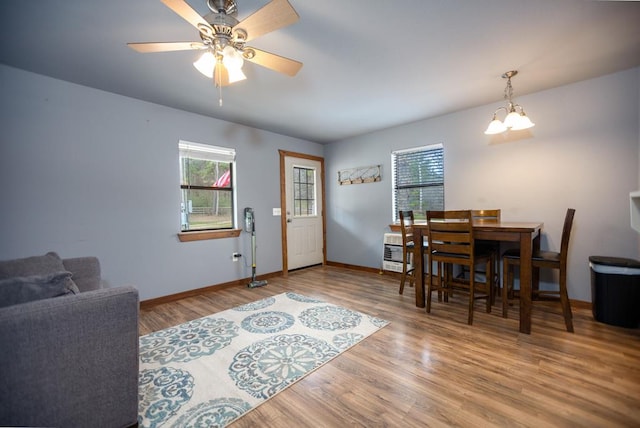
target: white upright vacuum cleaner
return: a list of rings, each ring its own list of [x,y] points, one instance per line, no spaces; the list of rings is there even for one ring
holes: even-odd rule
[[[245,227],[245,231],[246,231],[251,233],[252,259],[252,279],[248,286],[250,288],[254,288],[261,287],[267,285],[267,280],[256,280],[256,247],[255,224],[255,219],[253,209],[249,207],[244,209]]]

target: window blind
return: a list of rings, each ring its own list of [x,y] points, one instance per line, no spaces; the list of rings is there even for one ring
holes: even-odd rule
[[[444,150],[442,144],[439,144],[392,152],[393,186],[393,219],[397,220],[399,210],[413,210],[416,218],[421,219],[426,218],[426,210],[444,210]]]

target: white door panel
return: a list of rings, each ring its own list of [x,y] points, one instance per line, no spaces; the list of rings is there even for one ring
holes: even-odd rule
[[[288,269],[290,270],[323,263],[323,243],[322,236],[323,218],[321,197],[322,193],[322,183],[320,171],[321,165],[319,161],[309,159],[286,156],[285,163],[286,210]]]

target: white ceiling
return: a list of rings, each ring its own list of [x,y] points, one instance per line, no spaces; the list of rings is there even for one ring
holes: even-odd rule
[[[303,68],[294,78],[245,62],[244,70],[249,79],[222,89],[223,107],[218,106],[217,89],[191,65],[199,55],[196,51],[143,54],[126,47],[127,42],[200,40],[195,29],[158,0],[50,0],[44,1],[0,0],[0,63],[123,95],[316,142],[323,143],[493,102],[501,106],[505,82],[500,76],[506,70],[517,69],[520,74],[513,79],[514,97],[630,68],[640,66],[640,1],[538,0],[289,0],[300,16],[299,22],[253,40],[251,46],[304,62]],[[237,0],[240,20],[266,4],[268,0]],[[207,13],[206,0],[187,0],[201,15]]]

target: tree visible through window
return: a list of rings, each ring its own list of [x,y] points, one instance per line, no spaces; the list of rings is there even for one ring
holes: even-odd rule
[[[195,143],[180,141],[179,146],[180,171],[181,175],[181,231],[228,229],[233,228],[234,208],[233,168],[235,163],[235,151],[231,149]]]
[[[426,219],[426,210],[444,210],[444,151],[442,143],[418,148],[396,151],[392,152],[393,188],[393,220],[398,221],[398,210],[412,210],[416,219]]]
[[[315,169],[300,167],[293,167],[293,174],[294,196],[294,216],[311,216],[316,215]]]

